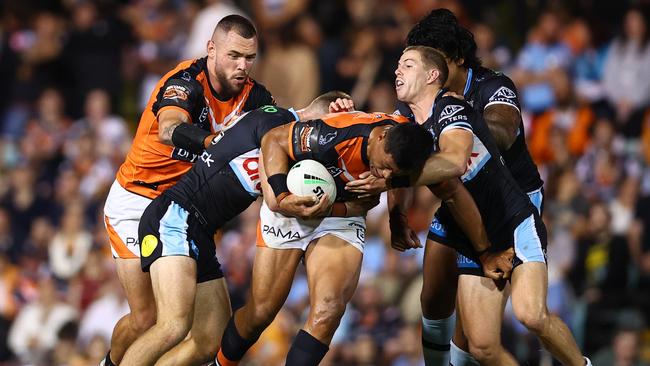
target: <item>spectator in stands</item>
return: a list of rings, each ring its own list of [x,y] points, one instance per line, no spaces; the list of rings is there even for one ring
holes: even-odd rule
[[[37,364],[43,361],[56,344],[58,332],[65,323],[77,317],[77,310],[59,300],[54,283],[51,278],[44,277],[40,280],[38,290],[38,300],[23,307],[17,317],[10,330],[9,337],[9,345],[20,361],[24,363],[33,363]]]
[[[535,113],[542,112],[556,103],[556,83],[561,82],[561,78],[565,78],[566,69],[570,62],[570,53],[567,47],[560,42],[560,36],[563,25],[559,15],[555,11],[547,10],[540,15],[537,23],[530,32],[527,42],[517,57],[516,65],[511,74],[512,79],[521,91],[523,107]]]
[[[79,204],[70,204],[65,208],[61,225],[61,230],[55,234],[51,241],[49,249],[50,267],[53,273],[58,279],[67,280],[76,275],[83,266],[87,259],[92,245],[92,238],[89,232],[84,229],[84,218],[83,207]]]
[[[621,130],[625,136],[638,138],[640,134],[641,122],[644,110],[650,103],[650,52],[650,30],[648,30],[648,11],[641,8],[632,8],[626,12],[623,24],[622,34],[614,40],[610,48],[605,62],[603,79],[605,94],[616,113],[617,122],[621,125]]]
[[[618,315],[615,332],[611,344],[594,355],[592,359],[594,365],[631,366],[646,366],[649,364],[640,360],[640,355],[641,333],[646,325],[643,316],[638,311],[630,310],[622,310]]]

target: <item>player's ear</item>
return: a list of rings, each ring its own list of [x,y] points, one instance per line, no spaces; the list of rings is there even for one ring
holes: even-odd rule
[[[211,39],[207,41],[206,48],[208,57],[213,58],[215,57],[216,48],[215,43],[212,39]]]
[[[383,126],[383,128],[381,134],[379,135],[379,139],[380,141],[386,138],[388,131],[394,126],[388,125],[387,126]]]
[[[434,68],[428,72],[427,79],[427,84],[432,84],[436,83],[439,79],[440,75],[440,71],[438,69]]]
[[[455,62],[457,66],[462,67],[464,64],[464,58],[460,58]]]

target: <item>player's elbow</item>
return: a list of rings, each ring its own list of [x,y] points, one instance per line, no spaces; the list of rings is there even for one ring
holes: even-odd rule
[[[279,212],[280,208],[275,197],[269,197],[267,194],[264,198],[266,204],[270,211],[271,211],[275,213]]]
[[[451,162],[452,175],[455,177],[460,177],[465,173],[467,166],[467,159],[462,159],[458,158],[460,159],[453,159]]]

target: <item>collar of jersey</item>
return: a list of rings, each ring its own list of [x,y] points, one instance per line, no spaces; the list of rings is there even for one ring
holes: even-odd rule
[[[463,96],[466,97],[468,92],[469,92],[472,82],[473,73],[473,69],[471,68],[469,68],[466,82],[463,93]]]
[[[203,65],[203,72],[205,73],[208,86],[213,97],[217,99],[218,101],[225,102],[229,101],[233,97],[227,98],[225,98],[218,93],[213,87],[210,80],[209,73],[207,67],[207,60]]]
[[[288,107],[288,111],[293,115],[295,119],[293,120],[297,121],[300,121],[300,119],[298,115],[294,109],[295,108],[290,107],[289,109]]]

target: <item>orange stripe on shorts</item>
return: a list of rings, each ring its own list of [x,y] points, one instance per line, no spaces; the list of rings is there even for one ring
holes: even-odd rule
[[[262,236],[261,225],[261,220],[258,220],[257,227],[256,246],[261,247],[267,247],[267,245],[264,240]]]
[[[107,231],[108,231],[110,244],[117,254],[119,258],[126,259],[135,259],[139,257],[132,253],[124,243],[110,223],[107,216],[104,217]]]

